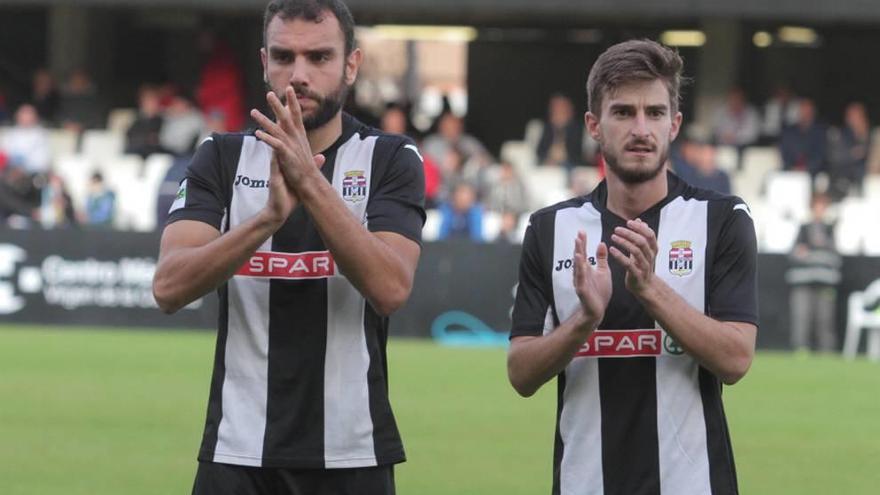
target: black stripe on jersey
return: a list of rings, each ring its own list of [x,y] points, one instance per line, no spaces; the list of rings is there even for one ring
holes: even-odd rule
[[[599,358],[598,365],[601,417],[615,419],[602,422],[602,457],[604,486],[620,490],[605,495],[660,495],[660,475],[657,416],[656,360],[652,357],[625,358]],[[606,309],[606,317],[598,328],[610,330],[654,328],[655,322],[635,297],[628,291],[617,291]],[[603,242],[612,247],[611,237],[615,227],[625,225],[622,219],[607,213],[603,218]],[[612,275],[612,284],[617,287],[625,287],[626,270],[612,257],[608,257]],[[656,233],[659,223],[659,205],[641,216]]]
[[[699,383],[702,400],[707,431],[707,447],[709,458],[711,491],[713,495],[738,495],[738,489],[735,466],[728,428],[721,398],[721,386],[716,376],[700,366],[699,373]]]
[[[560,495],[561,487],[560,479],[561,475],[562,463],[564,452],[564,444],[560,431],[561,417],[564,401],[563,402],[566,380],[564,371],[558,375],[557,382],[557,405],[556,424],[553,466],[552,495]]]
[[[228,306],[220,303],[219,308],[218,334],[216,343],[213,374],[211,384],[207,409],[205,430],[199,456],[199,461],[209,461],[213,460],[218,438],[218,431],[222,416],[222,392],[225,376],[225,354],[228,329]],[[217,291],[221,301],[227,300],[227,285],[225,284]]]
[[[269,350],[268,362],[266,426],[263,447],[263,467],[288,467],[292,461],[303,468],[324,468],[324,407],[315,407],[313,401],[324,401],[324,361],[327,339],[327,279],[287,280],[274,279],[270,281]],[[325,249],[307,210],[300,204],[292,213],[285,225],[272,236],[272,249],[276,251],[306,252]],[[328,181],[332,180],[338,142],[325,152],[326,162],[321,172]]]
[[[366,343],[370,358],[370,363],[368,371],[368,380],[369,406],[373,424],[373,431],[374,453],[378,465],[397,463],[405,460],[405,455],[399,440],[399,432],[388,401],[388,381],[387,354],[386,350],[388,334],[388,319],[379,316],[367,306],[364,316],[364,322],[365,328],[375,327],[377,332],[366,332],[367,339]]]
[[[611,486],[619,491],[607,491],[604,495],[660,495],[659,459],[657,419],[656,370],[655,357],[641,357],[624,359],[601,358],[598,367],[602,417],[614,419],[602,422],[602,458],[604,486],[609,490]]]
[[[327,304],[326,279],[308,280],[272,280],[270,288],[268,379],[266,425],[263,447],[263,467],[283,467],[294,461],[304,468],[324,468],[324,426],[323,407],[315,407],[311,401],[324,401],[324,358],[326,350]],[[316,284],[324,286],[317,291],[312,286]],[[289,421],[294,416],[298,421]]]

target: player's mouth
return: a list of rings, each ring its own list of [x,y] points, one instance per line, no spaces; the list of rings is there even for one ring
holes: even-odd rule
[[[651,145],[645,144],[631,144],[625,147],[625,152],[639,156],[646,156],[651,154],[655,151],[655,147]]]

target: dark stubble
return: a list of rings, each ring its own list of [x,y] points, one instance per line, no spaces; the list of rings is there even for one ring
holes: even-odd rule
[[[326,124],[338,113],[345,103],[350,87],[345,82],[345,76],[344,72],[337,88],[325,96],[321,96],[307,88],[300,85],[292,85],[296,93],[312,99],[318,104],[314,112],[307,116],[303,115],[303,122],[305,130],[310,131],[321,127]],[[278,95],[282,103],[286,105],[286,95],[283,91]],[[267,89],[272,89],[267,82]]]
[[[653,168],[643,169],[627,169],[621,166],[619,157],[605,148],[604,145],[600,145],[600,150],[609,169],[626,184],[640,184],[649,181],[653,179],[664,170],[668,158],[669,150],[669,144],[659,157],[657,164]]]

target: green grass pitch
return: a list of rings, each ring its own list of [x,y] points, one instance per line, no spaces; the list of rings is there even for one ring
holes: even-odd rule
[[[0,326],[0,495],[186,494],[190,491],[206,404],[214,338],[211,332],[19,327]],[[397,468],[398,492],[403,495],[466,494],[482,495],[549,494],[556,384],[549,384],[531,399],[518,398],[506,381],[504,349],[443,348],[429,341],[392,340],[389,347],[391,393],[409,460]],[[858,360],[848,363],[836,357],[797,357],[786,354],[759,353],[748,376],[738,385],[725,389],[725,401],[736,454],[741,490],[744,495],[874,494],[880,486],[880,364]]]

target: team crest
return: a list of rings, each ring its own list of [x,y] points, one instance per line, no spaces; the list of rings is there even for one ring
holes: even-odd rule
[[[691,247],[692,243],[689,241],[676,241],[671,243],[671,247],[669,254],[669,272],[673,275],[683,277],[692,273],[693,269],[693,251]]]
[[[367,180],[363,170],[354,170],[352,171],[345,172],[344,177],[342,180],[342,196],[344,200],[356,203],[365,199],[367,195]]]

